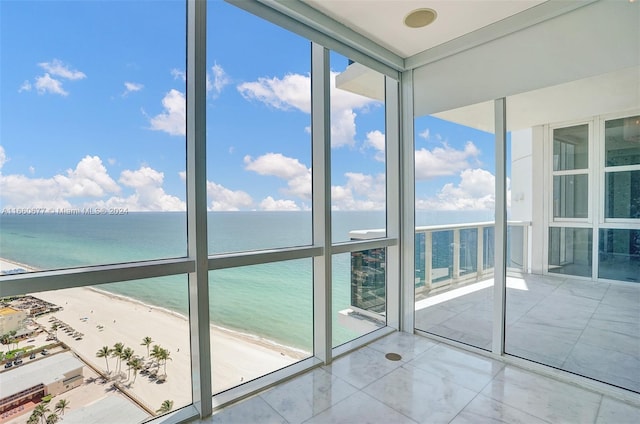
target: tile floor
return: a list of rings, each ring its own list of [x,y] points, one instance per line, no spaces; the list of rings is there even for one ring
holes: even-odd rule
[[[556,423],[633,424],[640,422],[640,395],[636,406],[572,385],[418,336],[404,333],[394,333],[336,360],[329,366],[317,368],[291,380],[217,412],[202,422],[231,424],[270,423],[386,423],[503,423],[516,424]],[[401,361],[389,361],[384,355],[394,351],[402,356]]]
[[[634,391],[640,392],[640,284],[634,283],[628,284],[595,282],[564,277],[533,275],[526,275],[522,278],[508,277],[507,282],[506,313],[506,353],[585,376]],[[493,293],[492,280],[488,286],[482,282],[424,298],[425,305],[416,311],[416,328],[490,351],[493,327],[492,322]],[[474,285],[484,288],[472,292]]]

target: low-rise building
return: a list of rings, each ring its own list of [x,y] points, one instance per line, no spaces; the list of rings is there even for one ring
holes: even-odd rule
[[[11,332],[12,331],[17,331],[23,327],[24,322],[28,315],[27,311],[17,309],[9,306],[4,307],[0,308],[0,336]]]

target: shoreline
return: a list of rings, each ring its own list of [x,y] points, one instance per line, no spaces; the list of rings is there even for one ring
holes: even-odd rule
[[[151,337],[153,341],[150,347],[156,344],[170,352],[170,360],[159,364],[158,374],[164,374],[166,366],[166,381],[160,383],[140,373],[134,378],[133,373],[128,371],[125,360],[120,366],[120,384],[155,411],[165,399],[174,400],[175,409],[191,403],[191,357],[189,320],[184,314],[140,301],[134,298],[109,292],[95,287],[79,287],[32,293],[25,293],[60,306],[63,310],[36,318],[36,322],[49,331],[51,327],[50,317],[54,316],[84,336],[79,341],[61,329],[56,331],[57,338],[92,366],[106,371],[107,362],[111,377],[116,376],[117,359],[96,358],[96,352],[104,346],[112,347],[119,342],[132,349],[155,371],[157,362],[147,356],[147,347],[141,344],[143,337]],[[312,354],[258,336],[210,324],[212,380],[215,394],[298,362]],[[17,263],[0,258],[0,269],[13,269]]]

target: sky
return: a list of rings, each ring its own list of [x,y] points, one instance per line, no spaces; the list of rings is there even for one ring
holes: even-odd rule
[[[0,2],[0,208],[126,208],[130,211],[185,211],[185,31],[186,7],[183,1],[4,1]],[[221,1],[208,3],[207,65],[207,182],[208,206],[210,211],[261,210],[310,210],[311,202],[310,42]],[[493,135],[427,116],[415,119],[416,208],[432,210],[493,209],[494,163]],[[331,98],[331,150],[332,208],[336,210],[385,210],[384,102],[333,87]],[[331,83],[348,66],[347,57],[331,52]]]

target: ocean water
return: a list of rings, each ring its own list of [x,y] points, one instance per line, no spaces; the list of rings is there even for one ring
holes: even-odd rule
[[[187,256],[186,213],[130,213],[123,215],[67,215],[63,214],[21,215],[0,215],[0,257],[44,270],[179,257]],[[312,259],[301,259],[210,272],[210,310],[212,323],[229,329],[266,338],[275,342],[309,351],[312,345]],[[312,244],[311,212],[211,212],[208,218],[209,254]],[[178,275],[137,281],[100,285],[102,289],[188,315],[187,275]],[[383,212],[334,212],[332,229],[334,241],[348,241],[350,230],[385,228]],[[333,257],[333,316],[350,304],[350,255],[342,254]],[[448,213],[425,212],[416,215],[416,225],[426,225],[491,220],[492,215],[473,212]],[[334,345],[357,335],[335,324],[334,329]]]

